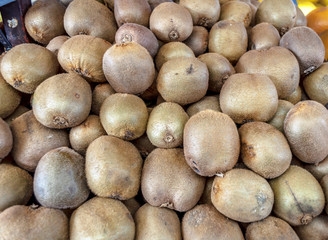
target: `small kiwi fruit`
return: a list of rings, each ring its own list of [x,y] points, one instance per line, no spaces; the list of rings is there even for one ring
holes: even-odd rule
[[[158,96],[159,94],[157,88],[157,83],[156,78],[157,80],[158,73],[159,72],[155,71],[155,77],[154,81],[150,87],[139,96],[145,101],[151,101],[155,100]]]
[[[321,181],[321,180],[324,176],[328,174],[328,155],[324,160],[316,164],[306,164],[305,163],[304,168],[308,171],[319,181]]]
[[[326,175],[321,179],[320,183],[322,188],[325,195],[326,200],[328,197],[328,175]],[[325,212],[328,213],[328,203],[326,203],[325,208]]]
[[[0,117],[2,118],[6,118],[12,114],[21,102],[21,96],[19,92],[7,83],[0,73]]]
[[[58,52],[61,47],[70,37],[65,35],[61,35],[61,36],[54,37],[54,38],[50,40],[50,41],[46,47],[46,48],[52,52],[57,56],[58,56]]]
[[[127,208],[131,214],[134,219],[135,217],[135,215],[138,210],[141,206],[139,202],[134,198],[133,198],[126,200],[122,201]]]
[[[221,9],[220,20],[232,20],[236,22],[239,22],[243,23],[245,27],[246,27],[250,26],[252,19],[253,14],[250,5],[244,2],[240,1],[229,1],[221,6]]]
[[[298,226],[294,228],[301,240],[323,240],[328,239],[328,216],[325,215],[321,215],[314,218],[313,221],[306,225]]]
[[[276,112],[272,119],[268,122],[268,123],[276,128],[281,132],[284,133],[284,121],[289,110],[294,107],[294,104],[285,100],[278,100],[278,107]]]
[[[208,38],[209,34],[207,29],[205,27],[199,26],[194,26],[193,29],[192,33],[184,42],[187,46],[191,48],[194,53],[196,57],[202,54],[207,50],[208,44]]]
[[[307,26],[307,19],[303,12],[302,11],[297,5],[296,8],[296,20],[295,27],[302,26]]]
[[[206,183],[205,186],[204,191],[199,201],[199,204],[207,204],[212,205],[211,197],[211,193],[212,187],[214,180],[215,176],[211,177],[207,177],[206,179]]]
[[[279,32],[277,30],[272,24],[265,22],[258,24],[252,28],[250,33],[249,40],[250,40],[249,45],[251,50],[263,50],[268,49],[275,46],[279,46],[280,38]]]
[[[1,118],[0,119],[0,158],[0,162],[11,152],[13,145],[13,139],[12,132],[8,124]]]
[[[219,101],[219,97],[217,96],[206,96],[197,102],[192,104],[188,107],[186,112],[187,112],[190,117],[196,114],[201,111],[203,111],[209,109],[215,111],[221,112]]]
[[[99,115],[101,106],[107,97],[116,93],[114,89],[108,83],[105,83],[101,84],[97,84],[92,93],[92,105],[91,109],[94,114]]]
[[[144,134],[144,135],[138,138],[132,142],[139,151],[142,157],[145,158],[156,148],[150,141],[147,135],[148,134]]]
[[[11,126],[12,121],[26,112],[30,111],[28,110],[31,110],[26,107],[22,105],[19,105],[12,114],[5,119],[6,122]]]
[[[303,91],[302,90],[300,86],[298,86],[295,91],[294,91],[287,97],[284,99],[290,102],[295,105],[296,104],[302,100]]]

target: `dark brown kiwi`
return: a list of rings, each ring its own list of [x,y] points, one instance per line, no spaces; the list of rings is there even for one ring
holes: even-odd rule
[[[66,41],[71,37],[64,35],[60,36],[58,36],[50,40],[50,41],[46,47],[46,48],[52,52],[57,56],[58,54],[58,52],[60,48],[64,43]]]
[[[156,148],[150,141],[147,135],[148,134],[144,134],[144,135],[138,138],[132,142],[139,151],[142,157],[145,158]]]
[[[302,26],[307,26],[307,19],[303,12],[302,11],[297,5],[296,8],[296,20],[295,27]]]
[[[278,100],[278,107],[276,112],[272,119],[268,122],[268,123],[276,128],[283,133],[284,133],[284,121],[287,114],[290,109],[293,108],[294,105],[291,103],[285,100]]]
[[[304,167],[307,170],[319,181],[321,181],[321,180],[324,176],[328,174],[328,155],[324,160],[319,163],[315,164],[305,164]]]
[[[11,152],[13,145],[13,138],[11,130],[8,124],[1,118],[0,119],[0,158],[0,162]]]
[[[293,92],[286,98],[284,99],[290,102],[295,105],[296,104],[302,100],[303,91],[302,90],[299,85],[294,92]]]
[[[112,87],[107,83],[103,83],[105,84],[98,84],[94,89],[92,95],[92,105],[91,109],[94,114],[99,115],[101,106],[102,104],[108,96],[109,96],[116,93]]]
[[[313,221],[306,225],[299,226],[294,228],[301,240],[323,240],[328,239],[328,216],[324,215],[321,215],[313,219]]]
[[[207,29],[205,27],[199,26],[194,26],[193,29],[192,33],[184,42],[186,45],[192,49],[196,57],[203,53],[207,50],[208,44],[208,38],[209,34]]]
[[[251,29],[250,37],[249,38],[250,40],[249,45],[251,50],[257,50],[268,49],[275,46],[279,46],[280,37],[279,33],[275,27],[271,24],[266,22],[258,24]]]
[[[12,121],[26,112],[30,111],[28,110],[31,110],[26,107],[22,105],[19,105],[12,114],[5,119],[5,120],[7,123],[7,124],[11,125]]]
[[[249,4],[239,1],[229,1],[221,6],[221,9],[220,20],[232,20],[236,22],[240,22],[244,24],[245,28],[246,27],[250,26],[252,19],[253,13],[252,15],[252,10]]]
[[[320,183],[326,199],[328,198],[328,175],[326,175],[321,179]],[[328,203],[326,203],[325,208],[325,212],[328,213]]]
[[[107,7],[112,11],[114,11],[114,0],[103,0],[105,6]]]
[[[156,78],[157,80],[158,73],[159,72],[155,71],[155,77],[154,81],[150,87],[139,96],[145,101],[150,101],[154,100],[158,97],[159,93],[157,89],[157,83]]]
[[[126,200],[122,201],[127,208],[131,214],[134,219],[135,217],[135,215],[138,210],[141,206],[139,202],[134,198],[133,198]]]
[[[201,111],[203,111],[209,109],[215,111],[221,112],[221,110],[219,102],[219,97],[217,96],[206,96],[199,101],[195,103],[194,103],[188,107],[186,112],[187,112],[190,117],[196,114]]]
[[[207,177],[206,180],[206,182],[205,186],[204,191],[199,201],[199,204],[207,204],[212,205],[211,197],[211,193],[212,187],[214,180],[215,177]]]
[[[160,4],[166,2],[173,2],[173,0],[148,0],[149,6],[150,4],[151,10],[152,10]]]

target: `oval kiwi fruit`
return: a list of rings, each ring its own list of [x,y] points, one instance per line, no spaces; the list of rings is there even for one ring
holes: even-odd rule
[[[326,200],[328,197],[328,175],[326,175],[321,179],[320,183],[324,193],[325,195]],[[328,213],[328,203],[326,203],[325,210],[326,213]]]
[[[250,40],[249,45],[251,50],[263,50],[268,49],[275,46],[279,46],[280,38],[279,32],[277,30],[272,24],[265,22],[258,24],[252,28],[250,33],[249,40]]]
[[[313,219],[313,221],[306,225],[298,226],[294,228],[301,240],[324,240],[328,238],[328,216],[324,215],[321,215]]]
[[[203,53],[207,50],[208,44],[208,38],[209,34],[207,29],[205,27],[199,26],[194,26],[193,29],[192,33],[184,42],[187,46],[191,48],[194,53],[196,57]]]
[[[58,36],[50,40],[50,41],[46,47],[46,48],[52,52],[57,56],[58,56],[58,52],[61,47],[70,37],[65,35],[61,35],[63,36]]]
[[[206,96],[199,101],[190,105],[187,109],[187,111],[186,111],[190,117],[196,114],[201,111],[207,110],[207,109],[215,111],[221,112],[218,96]]]
[[[296,8],[296,20],[295,27],[302,26],[307,26],[307,19],[303,12],[302,11],[297,5]]]
[[[145,158],[156,148],[150,141],[147,135],[148,134],[144,134],[144,135],[140,137],[132,142],[139,151],[142,157]]]
[[[278,107],[276,112],[272,119],[268,122],[268,123],[276,128],[283,133],[284,133],[284,121],[289,110],[295,106],[292,103],[285,100],[278,100]]]
[[[252,10],[249,4],[239,1],[229,1],[221,6],[221,9],[220,20],[232,20],[236,22],[239,22],[243,23],[245,27],[247,27],[251,24],[253,13],[252,15]]]
[[[12,114],[21,102],[21,96],[18,91],[8,84],[5,80],[0,73],[0,118],[6,118]]]
[[[319,181],[321,181],[321,180],[324,176],[328,174],[328,155],[324,160],[316,164],[308,164],[304,165],[304,168],[308,171]]]
[[[1,118],[0,119],[0,158],[0,162],[11,152],[13,145],[13,139],[12,132],[8,124]]]

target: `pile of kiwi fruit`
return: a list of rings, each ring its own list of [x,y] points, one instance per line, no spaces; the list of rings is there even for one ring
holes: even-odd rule
[[[292,0],[37,0],[28,10],[24,19],[31,42],[15,46],[0,56],[0,240],[245,240],[328,240],[328,63],[324,63],[325,49],[318,35],[306,25],[306,18]]]

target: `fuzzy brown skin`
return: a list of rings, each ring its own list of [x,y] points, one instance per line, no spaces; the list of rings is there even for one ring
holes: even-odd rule
[[[269,216],[269,217],[261,221],[252,223],[247,227],[246,234],[246,240],[264,240],[269,239],[290,240],[299,240],[299,238],[291,226],[286,222],[280,219],[275,217]]]
[[[195,25],[202,26],[207,28],[211,28],[219,19],[220,15],[220,11],[221,9],[219,0],[210,0],[200,1],[202,2],[195,0],[179,0],[179,4],[187,9],[190,13],[192,17],[193,23]]]
[[[101,38],[112,43],[114,41],[117,28],[113,12],[105,6],[97,1],[91,0],[74,0],[67,8],[64,17],[64,25],[65,29],[69,36],[82,35],[89,35]]]
[[[299,237],[303,240],[324,240],[328,239],[328,216],[324,215],[317,216],[319,217],[314,218],[312,222],[306,225],[295,227],[295,230]]]
[[[194,26],[193,29],[192,33],[184,42],[186,45],[192,49],[196,57],[202,54],[207,50],[208,44],[209,35],[208,31],[205,27],[199,26]]]
[[[22,105],[19,105],[12,114],[5,119],[6,122],[11,126],[12,121],[26,112],[27,112],[31,109],[29,109]]]
[[[136,236],[135,240],[148,240],[146,239],[159,240],[167,239],[176,240],[182,240],[181,236],[180,221],[176,213],[172,210],[158,207],[154,207],[146,203],[138,210],[135,216],[136,228]]]
[[[159,94],[157,88],[157,81],[156,81],[158,74],[157,70],[155,73],[155,77],[154,81],[150,87],[144,92],[139,96],[145,101],[150,101],[155,100],[158,96]]]
[[[1,64],[1,73],[3,77],[8,83],[19,91],[26,93],[31,94],[35,91],[36,87],[46,79],[58,73],[59,68],[59,64],[55,55],[49,50],[44,47],[34,44],[27,43],[25,44],[21,44],[16,46],[9,51],[7,53],[3,58]]]
[[[13,139],[12,132],[8,124],[1,118],[0,119],[0,158],[0,162],[11,152],[13,145]]]
[[[277,178],[270,181],[270,184],[274,192],[274,204],[273,211],[275,215],[289,223],[290,225],[295,226],[304,225],[310,223],[312,219],[320,214],[324,208],[325,202],[325,198],[324,193],[319,183],[309,172],[302,168],[297,166],[291,166],[284,174]]]
[[[183,149],[163,149],[157,148],[149,154],[145,161],[144,166],[142,171],[141,188],[143,196],[150,205],[160,207],[166,207],[180,212],[184,212],[189,210],[196,205],[202,194],[205,184],[205,178],[202,177],[193,172],[191,168],[187,164],[183,153]]]
[[[70,240],[95,239],[99,239],[114,240],[118,239],[123,240],[133,240],[135,235],[135,224],[129,210],[125,207],[123,203],[117,200],[105,198],[94,197],[75,210],[70,220]]]
[[[263,50],[268,49],[275,46],[279,46],[280,37],[279,33],[275,27],[271,24],[266,22],[258,24],[251,29],[250,37],[249,38],[250,40],[249,45],[251,50]]]
[[[298,86],[295,91],[290,94],[285,100],[289,101],[290,102],[295,105],[296,104],[302,100],[302,88],[301,90],[300,86]]]
[[[88,185],[92,192],[101,197],[108,197],[121,200],[126,200],[135,197],[137,194],[140,186],[141,170],[143,161],[136,147],[131,143],[112,136],[101,136],[92,142],[89,146],[86,155],[86,174]]]
[[[245,28],[246,27],[250,26],[252,19],[252,10],[248,3],[237,1],[230,1],[221,6],[220,22],[222,20],[232,20],[236,22],[240,22],[244,24]]]
[[[187,108],[187,112],[189,116],[190,117],[196,114],[201,111],[203,111],[209,109],[215,111],[221,112],[221,110],[219,102],[219,97],[217,96],[206,96],[199,101],[191,105]]]
[[[108,135],[112,135],[125,140],[133,140],[141,136],[145,133],[149,114],[146,106],[142,99],[134,95],[117,93],[110,96],[106,99],[102,105],[100,112],[100,119],[102,124]]]
[[[217,53],[206,53],[199,56],[198,59],[206,64],[208,68],[209,72],[209,90],[215,92],[219,93],[224,83],[231,75],[235,74],[235,70],[234,68],[228,60],[223,56]]]
[[[225,114],[206,109],[191,117],[184,127],[184,137],[183,141],[185,158],[189,166],[198,174],[202,176],[212,176],[216,174],[225,172],[233,168],[238,159],[240,147],[239,137],[237,129],[231,118]]]
[[[268,122],[268,123],[276,128],[281,132],[284,133],[284,121],[287,114],[290,109],[294,107],[294,105],[290,102],[283,100],[278,100],[278,107],[276,112],[272,119]]]
[[[63,36],[59,36],[55,37],[49,41],[48,45],[45,47],[52,52],[57,56],[58,54],[58,52],[60,48],[70,37],[65,35],[61,35]]]
[[[136,198],[132,198],[124,201],[122,201],[127,208],[131,214],[134,219],[135,217],[135,215],[138,210],[141,206],[139,202],[134,199]]]
[[[187,39],[191,35],[193,28],[193,22],[192,17],[188,10],[182,6],[178,4],[171,2],[164,2],[156,7],[152,12],[149,21],[150,29],[156,36],[160,40],[164,42],[179,41],[183,41]]]
[[[307,19],[306,17],[300,8],[296,6],[296,18],[295,27],[302,26],[307,26]]]
[[[328,158],[327,156],[324,160],[319,163],[315,164],[308,164],[304,165],[304,168],[310,172],[318,181],[322,181],[321,180],[324,176],[328,174]]]
[[[183,218],[182,223],[182,231],[184,240],[200,240],[204,239],[211,240],[218,240],[216,239],[224,240],[228,240],[232,239],[237,240],[244,240],[242,232],[237,222],[231,220],[227,218],[220,213],[211,205],[205,204],[201,205],[198,205],[194,208],[186,213]]]
[[[36,168],[38,163],[43,156],[45,154],[51,150],[60,147],[69,146],[69,140],[68,133],[64,130],[51,129],[46,127],[39,123],[33,114],[32,110],[31,110],[18,117],[12,122],[11,127],[13,135],[14,144],[13,146],[12,155],[16,163],[21,167],[31,172],[34,172]]]
[[[62,211],[43,207],[39,207],[35,205],[29,206],[16,205],[7,209],[0,214],[0,224],[1,240],[43,240],[47,239],[56,240],[69,240],[68,221],[67,217]]]
[[[92,95],[90,85],[83,78],[76,74],[70,73],[72,74],[59,74],[48,79],[41,84],[36,90],[33,96],[32,105],[33,112],[37,120],[43,125],[50,128],[55,128],[59,129],[78,126],[80,124],[87,118],[91,109]]]
[[[320,183],[326,199],[328,198],[328,175],[326,175],[321,179]],[[328,203],[326,203],[325,210],[326,213],[328,213]]]
[[[146,48],[152,57],[154,57],[157,53],[159,46],[158,42],[155,36],[147,27],[134,23],[126,23],[120,27],[116,33],[115,37],[115,41],[117,44],[121,44],[129,42],[135,42]],[[132,9],[130,5],[128,9]]]
[[[174,102],[179,104],[184,105],[196,102],[205,96],[206,92],[208,88],[209,77],[209,73],[205,63],[200,61],[196,58],[184,57],[178,57],[180,58],[175,58],[168,61],[163,65],[158,75],[157,80],[157,88],[162,97],[167,101]]]
[[[42,44],[48,44],[53,37],[59,36],[65,34],[64,24],[63,22],[64,14],[66,9],[64,5],[58,0],[51,1],[45,0],[39,0],[29,8],[25,16],[25,26],[27,31],[32,38],[36,41]]]
[[[156,148],[150,141],[147,135],[148,134],[144,134],[144,135],[140,137],[132,142],[139,151],[142,157],[145,158]]]
[[[199,204],[207,204],[212,205],[211,197],[211,193],[212,187],[215,177],[208,177],[207,179],[206,177],[206,182],[205,186],[204,191],[199,201]]]
[[[181,106],[175,103],[165,102],[155,107],[150,114],[147,126],[147,135],[152,144],[157,147],[162,148],[173,148],[177,147],[181,145],[183,141],[183,130],[185,125],[189,118],[188,114],[184,110]]]
[[[50,151],[43,156],[39,162],[34,175],[34,194],[36,198],[43,206],[47,207],[63,209],[70,208],[75,208],[81,205],[89,196],[89,191],[86,180],[84,166],[85,168],[84,158],[73,150],[66,147],[61,147]]]
[[[173,2],[173,0],[148,0],[149,6],[150,4],[151,10],[152,10],[160,4],[166,2]]]
[[[105,76],[107,80],[116,92],[124,93],[137,94],[142,93],[151,86],[154,80],[155,74],[155,69],[152,57],[149,53],[144,47],[139,44],[135,42],[128,42],[123,44],[116,44],[109,48],[104,55],[103,60],[103,68]]]
[[[22,205],[27,204],[33,193],[33,180],[32,176],[25,171],[15,166],[7,164],[0,164],[0,195],[2,196],[0,199],[0,213],[5,210],[5,209],[15,205]]]
[[[116,93],[114,89],[107,83],[103,83],[105,84],[98,84],[94,89],[92,93],[92,105],[91,109],[94,114],[99,115],[101,106],[107,97]]]
[[[321,162],[328,154],[328,113],[326,108],[318,102],[308,100],[297,103],[287,114],[284,123],[284,131],[294,155],[302,161],[306,163],[310,163],[312,164]]]
[[[325,49],[324,45],[322,41],[316,32],[310,28],[305,26],[296,27],[287,32],[280,40],[280,46],[284,47],[290,50],[296,57],[299,63],[300,67],[300,71],[302,75],[307,75],[317,69],[324,62],[325,56]],[[303,47],[305,46],[312,46],[310,47]]]

